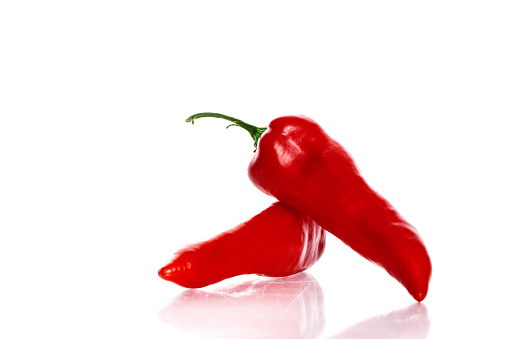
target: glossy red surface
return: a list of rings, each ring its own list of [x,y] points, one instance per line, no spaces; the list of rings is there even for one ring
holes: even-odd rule
[[[159,270],[159,277],[187,288],[198,288],[213,284],[228,278],[244,274],[256,274],[270,276],[286,276],[300,272],[308,268],[318,260],[322,254],[325,246],[325,230],[305,214],[281,202],[276,202],[251,219],[228,231],[224,232],[209,240],[185,247],[177,252],[169,263]]]
[[[273,120],[259,139],[258,148],[249,166],[248,174],[251,180],[260,190],[292,206],[308,215],[324,228],[367,259],[379,265],[400,282],[417,301],[422,301],[426,296],[431,275],[431,262],[425,246],[416,229],[399,215],[389,202],[368,186],[360,174],[352,158],[342,146],[327,135],[319,125],[307,117],[285,116]]]

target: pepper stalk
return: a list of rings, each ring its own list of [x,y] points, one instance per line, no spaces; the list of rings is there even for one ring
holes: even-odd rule
[[[241,120],[225,115],[218,113],[206,112],[198,113],[191,116],[185,120],[188,124],[190,121],[193,125],[196,119],[204,117],[209,117],[220,118],[234,123],[229,125],[225,128],[229,128],[231,126],[237,126],[242,128],[249,132],[254,141],[254,145],[255,149],[254,152],[256,152],[257,148],[258,141],[260,137],[267,129],[267,127],[257,127],[246,123]]]

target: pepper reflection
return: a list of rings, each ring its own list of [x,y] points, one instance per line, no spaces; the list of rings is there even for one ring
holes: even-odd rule
[[[186,290],[175,298],[159,315],[162,320],[186,331],[213,338],[316,338],[322,333],[325,323],[323,293],[319,284],[310,274],[300,273],[292,276],[277,278],[261,278],[212,291],[198,290]]]
[[[370,338],[385,339],[401,339],[406,338],[419,339],[423,339],[427,338],[430,326],[430,322],[425,304],[415,303],[406,308],[368,319],[349,327],[328,339],[366,339]]]
[[[173,299],[169,305],[160,311],[159,316],[164,321],[188,332],[211,338],[320,338],[325,326],[324,295],[319,283],[309,273],[300,273],[292,276],[277,278],[261,278],[214,290],[186,290]],[[425,304],[415,303],[406,308],[368,319],[347,328],[328,339],[349,338],[353,339],[374,338],[386,338],[399,339],[406,338],[425,339],[428,335],[430,324]],[[333,324],[334,315],[328,315],[329,322]]]

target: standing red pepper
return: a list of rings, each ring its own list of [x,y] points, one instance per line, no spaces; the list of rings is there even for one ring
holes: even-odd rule
[[[400,282],[417,301],[422,301],[426,296],[431,275],[431,262],[424,244],[415,228],[402,218],[388,202],[370,187],[361,176],[352,158],[340,144],[327,135],[319,125],[307,117],[297,116],[286,116],[277,118],[271,122],[267,128],[259,128],[245,123],[237,119],[216,113],[200,113],[190,117],[185,121],[190,122],[202,117],[214,117],[229,120],[235,125],[248,130],[253,138],[257,149],[248,169],[249,178],[260,190],[307,214],[320,225],[367,259],[379,265]]]
[[[319,259],[323,252],[325,244],[325,231],[320,227],[307,215],[281,202],[276,202],[251,219],[228,231],[224,232],[209,240],[196,244],[188,246],[175,253],[172,261],[159,270],[159,277],[187,288],[198,288],[213,284],[228,278],[244,274],[256,274],[275,277],[292,275],[305,270],[311,266]]]

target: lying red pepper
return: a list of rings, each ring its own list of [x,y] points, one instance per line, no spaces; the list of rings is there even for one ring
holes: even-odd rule
[[[298,116],[286,116],[277,118],[271,122],[267,128],[260,128],[247,124],[240,120],[217,113],[199,113],[188,118],[185,122],[192,122],[196,119],[203,117],[223,118],[248,131],[255,142],[255,154],[248,168],[249,177],[256,187],[267,194],[307,214],[320,225],[367,259],[379,265],[400,282],[417,301],[421,301],[426,297],[431,274],[431,263],[427,250],[416,229],[401,217],[391,205],[365,182],[351,157],[343,147],[329,136],[324,131],[317,123],[306,117]]]
[[[207,241],[188,246],[175,253],[170,263],[159,270],[159,277],[187,288],[199,288],[213,284],[228,278],[244,274],[256,274],[274,277],[292,275],[305,270],[314,264],[322,255],[325,245],[325,231],[320,227],[309,217],[303,213],[281,202],[276,202],[251,219],[226,232],[222,233]]]

